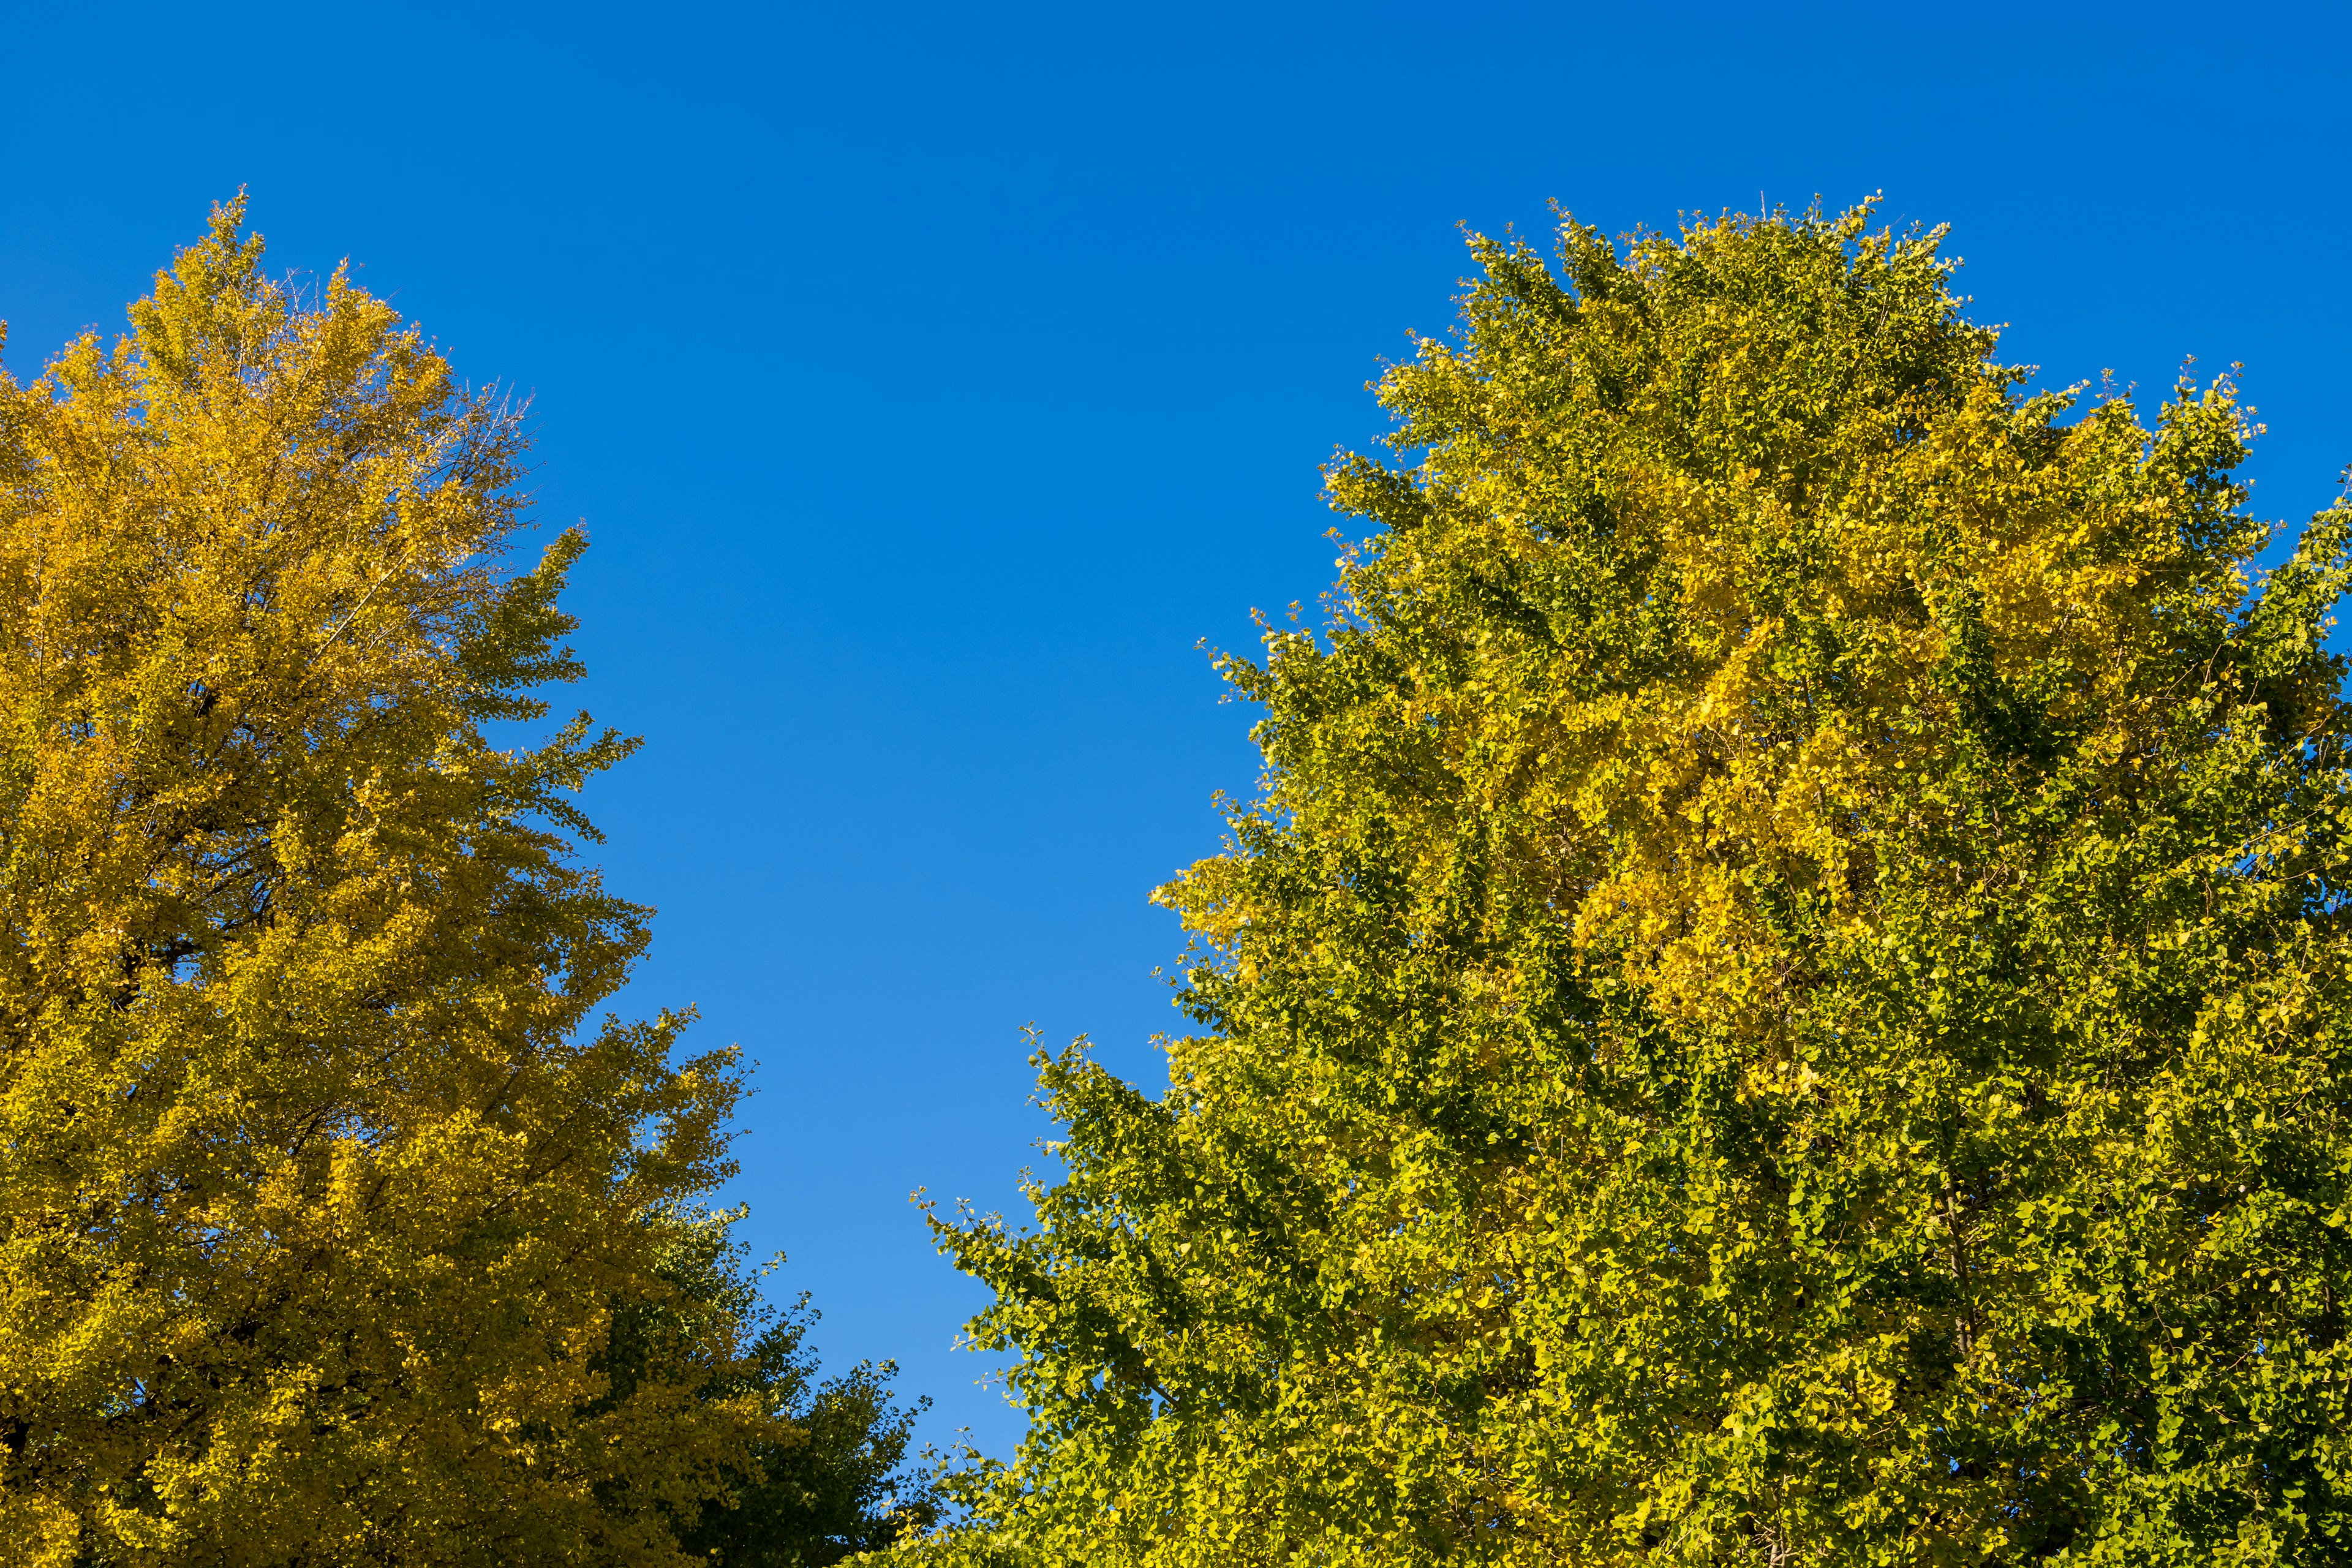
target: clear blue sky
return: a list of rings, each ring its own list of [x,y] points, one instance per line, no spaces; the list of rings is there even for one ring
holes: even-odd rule
[[[2013,322],[2008,350],[2063,383],[2110,369],[2156,393],[2190,353],[2211,370],[2236,360],[2271,431],[2252,465],[2263,510],[2296,520],[2326,502],[2352,451],[2347,25],[2342,8],[2258,5],[1764,7],[1537,5],[349,7],[12,7],[0,61],[0,310],[20,374],[84,324],[109,327],[215,200],[245,184],[277,266],[320,269],[347,256],[477,377],[534,392],[543,521],[585,520],[595,542],[573,594],[597,716],[645,735],[646,751],[593,794],[614,885],[662,911],[631,1008],[689,1002],[761,1064],[740,1147],[751,1239],[818,1298],[828,1358],[898,1357],[904,1388],[935,1396],[934,1437],[963,1426],[1003,1452],[1018,1425],[950,1343],[980,1294],[931,1253],[908,1190],[1007,1207],[1038,1135],[1019,1028],[1094,1036],[1122,1071],[1156,1078],[1149,1036],[1177,1024],[1152,971],[1181,945],[1146,890],[1218,841],[1210,793],[1250,785],[1245,710],[1222,705],[1197,641],[1247,645],[1249,608],[1312,599],[1332,574],[1316,465],[1383,428],[1362,383],[1417,330],[1442,330],[1465,262],[1455,225],[1541,235],[1549,198],[1613,232],[1692,212],[1885,193],[1891,216],[1952,223],[1979,320]]]

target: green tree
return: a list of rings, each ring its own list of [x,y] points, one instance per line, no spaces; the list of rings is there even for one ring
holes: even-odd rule
[[[855,1488],[904,1431],[863,1380],[811,1394],[789,1329],[754,1343],[750,1298],[678,1277],[682,1213],[727,1174],[724,1124],[738,1089],[731,1051],[678,1057],[679,1016],[635,1024],[594,1016],[646,946],[647,910],[612,896],[576,852],[596,836],[572,795],[631,744],[578,716],[537,743],[493,744],[548,716],[544,689],[579,675],[556,596],[583,541],[566,533],[529,571],[507,571],[525,440],[518,419],[339,271],[308,300],[268,279],[233,205],[133,309],[127,338],[75,342],[30,385],[0,380],[0,1522],[10,1563],[116,1566],[589,1563],[682,1568],[708,1520],[808,1467]],[[614,1344],[659,1316],[663,1336]]]
[[[1871,233],[1866,211],[1728,219],[1618,245],[1565,222],[1556,270],[1523,247],[1482,239],[1459,330],[1383,378],[1397,463],[1349,456],[1327,471],[1332,504],[1362,522],[1319,630],[1270,629],[1264,661],[1222,661],[1263,717],[1264,794],[1230,812],[1231,845],[1162,890],[1197,942],[1179,1000],[1203,1032],[1168,1043],[1169,1088],[1155,1100],[1072,1052],[1040,1060],[1066,1175],[1032,1189],[1039,1226],[941,1220],[941,1243],[996,1293],[976,1336],[1016,1356],[1010,1384],[1034,1424],[1015,1459],[950,1479],[970,1514],[906,1560],[1028,1564],[2309,1563],[2352,1560],[2352,1363],[2341,1298],[2352,1254],[2352,973],[2340,664],[2323,643],[2352,536],[2352,510],[2320,513],[2284,565],[2257,580],[2250,564],[2273,536],[2231,476],[2252,433],[2229,383],[2181,386],[2147,424],[2126,395],[2033,394],[1950,291],[1940,234]]]
[[[696,1348],[712,1332],[706,1321],[752,1332],[747,1353],[729,1363],[705,1367],[698,1396],[707,1401],[756,1407],[769,1425],[747,1454],[751,1467],[730,1471],[725,1505],[703,1509],[678,1531],[685,1550],[732,1568],[819,1568],[886,1545],[937,1521],[939,1503],[930,1487],[903,1468],[914,1425],[928,1399],[900,1408],[889,1391],[895,1365],[862,1363],[839,1377],[820,1381],[818,1359],[805,1339],[817,1316],[805,1293],[787,1310],[770,1309],[726,1227],[743,1215],[740,1209],[716,1215],[680,1211],[648,1217],[663,1237],[659,1272],[672,1291],[626,1303],[618,1311],[601,1364],[613,1380],[607,1400],[620,1400],[651,1375],[691,1375]]]

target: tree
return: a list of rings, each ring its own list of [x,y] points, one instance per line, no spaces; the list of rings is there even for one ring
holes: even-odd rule
[[[338,270],[309,301],[265,278],[237,204],[158,281],[117,343],[84,335],[31,384],[0,384],[0,1515],[14,1561],[46,1564],[686,1563],[676,1541],[790,1431],[790,1414],[743,1384],[740,1302],[680,1310],[664,1356],[616,1388],[608,1349],[613,1321],[684,1299],[666,1271],[677,1211],[727,1174],[723,1125],[737,1089],[730,1051],[676,1058],[682,1016],[593,1020],[646,945],[647,910],[611,895],[575,851],[596,836],[571,795],[632,744],[579,716],[537,744],[495,745],[548,714],[540,689],[578,676],[556,596],[583,541],[567,532],[527,572],[499,568],[520,521],[520,422]]]
[[[907,1560],[1003,1563],[2315,1563],[2352,1560],[2345,1303],[2352,1211],[2345,712],[2325,614],[2346,584],[2352,509],[2325,510],[2259,584],[2251,565],[2272,536],[2231,476],[2252,433],[2229,381],[2181,385],[2147,425],[2128,395],[2033,392],[1951,293],[1937,233],[1871,233],[1865,210],[1712,222],[1616,245],[1564,222],[1557,273],[1524,247],[1482,239],[1459,330],[1382,379],[1399,464],[1349,456],[1327,472],[1332,504],[1371,527],[1347,552],[1322,630],[1270,629],[1265,660],[1222,663],[1263,711],[1264,795],[1230,811],[1231,844],[1160,891],[1196,941],[1179,1000],[1203,1032],[1168,1044],[1169,1088],[1155,1100],[1072,1051],[1040,1060],[1066,1175],[1032,1187],[1039,1227],[940,1220],[941,1243],[995,1292],[975,1336],[1017,1356],[1009,1382],[1033,1425],[1015,1459],[950,1479],[971,1516]]]
[[[748,1402],[768,1416],[770,1426],[748,1455],[752,1466],[728,1474],[730,1495],[725,1507],[706,1509],[680,1538],[685,1550],[734,1568],[823,1568],[934,1524],[940,1510],[930,1487],[901,1471],[915,1421],[929,1400],[900,1409],[888,1390],[895,1365],[862,1363],[845,1374],[820,1383],[818,1360],[804,1340],[817,1315],[805,1294],[787,1311],[770,1310],[726,1228],[744,1213],[739,1209],[715,1215],[676,1212],[648,1218],[665,1232],[660,1273],[674,1293],[629,1304],[619,1312],[602,1363],[614,1381],[608,1398],[622,1396],[656,1369],[692,1365],[692,1349],[708,1332],[695,1321],[702,1313],[756,1332],[745,1356],[709,1370],[697,1394],[708,1402]]]

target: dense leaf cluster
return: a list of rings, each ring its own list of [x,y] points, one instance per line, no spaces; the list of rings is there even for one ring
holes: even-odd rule
[[[1264,795],[1232,814],[1232,845],[1161,891],[1198,939],[1181,1001],[1202,1032],[1169,1044],[1170,1087],[1155,1100],[1070,1052],[1042,1064],[1066,1178],[1034,1188],[1037,1226],[943,1223],[942,1244],[996,1292],[978,1337],[1016,1353],[1011,1385],[1034,1424],[1016,1459],[955,1479],[971,1517],[908,1560],[1034,1564],[2293,1563],[2352,1560],[2352,1363],[2339,1289],[2352,1258],[2352,973],[2344,716],[2324,617],[2345,584],[2352,510],[2322,512],[2285,566],[2255,582],[2249,564],[2271,537],[2231,476],[2251,433],[2228,382],[2181,386],[2148,425],[2129,397],[2032,393],[1951,293],[1938,235],[1873,233],[1861,212],[1727,220],[1616,245],[1567,223],[1556,270],[1522,247],[1481,240],[1459,331],[1383,379],[1400,465],[1355,456],[1328,472],[1333,504],[1363,522],[1319,631],[1279,629],[1227,676],[1263,708]]]
[[[594,1016],[646,946],[647,910],[612,896],[576,853],[594,834],[573,793],[631,744],[578,717],[535,743],[495,744],[549,714],[541,689],[578,676],[556,595],[583,541],[567,533],[532,571],[500,569],[520,515],[520,422],[339,270],[311,299],[268,279],[234,206],[159,279],[119,342],[84,335],[29,385],[0,378],[0,1559],[42,1568],[579,1563],[821,1563],[887,1538],[887,1482],[906,1434],[872,1370],[819,1390],[790,1323],[756,1341],[752,1298],[713,1229],[683,1217],[729,1172],[723,1123],[738,1089],[730,1051],[679,1058],[679,1016],[633,1025]]]
[[[749,1449],[750,1465],[728,1472],[729,1498],[678,1531],[683,1550],[730,1568],[824,1568],[936,1523],[939,1505],[929,1488],[903,1469],[916,1419],[929,1401],[900,1408],[888,1390],[895,1365],[861,1363],[841,1376],[820,1381],[818,1358],[805,1337],[818,1316],[804,1293],[788,1310],[770,1308],[727,1228],[744,1210],[715,1214],[677,1212],[652,1217],[662,1242],[659,1274],[671,1291],[620,1305],[601,1363],[612,1381],[606,1401],[625,1400],[648,1376],[674,1375],[710,1321],[728,1324],[750,1342],[738,1359],[710,1367],[698,1396],[712,1403],[750,1402],[769,1423]]]

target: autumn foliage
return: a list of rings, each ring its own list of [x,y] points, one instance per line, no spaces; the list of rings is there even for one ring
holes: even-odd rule
[[[1393,457],[1349,457],[1328,471],[1329,499],[1359,528],[1320,628],[1278,628],[1224,672],[1263,711],[1264,794],[1231,812],[1232,844],[1161,891],[1197,938],[1164,1095],[1148,1096],[1072,1052],[1043,1061],[1066,1176],[1034,1187],[1036,1227],[943,1219],[941,1243],[995,1292],[976,1333],[1006,1352],[1032,1435],[1013,1462],[961,1475],[971,1519],[910,1554],[922,1561],[1045,1565],[2310,1563],[2352,1555],[2352,1362],[2341,1289],[2352,1271],[2352,776],[2326,611],[2345,584],[2352,510],[2326,510],[2262,573],[2273,535],[2233,476],[2252,433],[2231,383],[2184,384],[2151,415],[2126,395],[2033,391],[1954,296],[1938,235],[1875,233],[1864,212],[1728,219],[1617,244],[1566,223],[1557,260],[1481,238],[1458,331],[1386,374]]]
[[[6,1561],[32,1564],[688,1563],[679,1536],[728,1542],[733,1563],[837,1558],[761,1555],[730,1511],[750,1497],[771,1524],[801,1505],[760,1489],[778,1455],[809,1472],[813,1417],[833,1412],[845,1451],[879,1433],[886,1470],[906,1438],[874,1379],[820,1392],[793,1329],[756,1342],[758,1310],[701,1198],[728,1171],[722,1126],[738,1089],[730,1051],[678,1058],[678,1016],[635,1024],[594,1016],[647,942],[646,910],[613,896],[574,853],[593,834],[573,792],[630,747],[582,717],[548,726],[541,688],[578,675],[555,596],[583,542],[567,533],[520,573],[501,561],[520,523],[520,422],[339,271],[309,298],[270,279],[232,206],[135,308],[127,338],[82,337],[32,384],[0,383],[0,1514]]]

